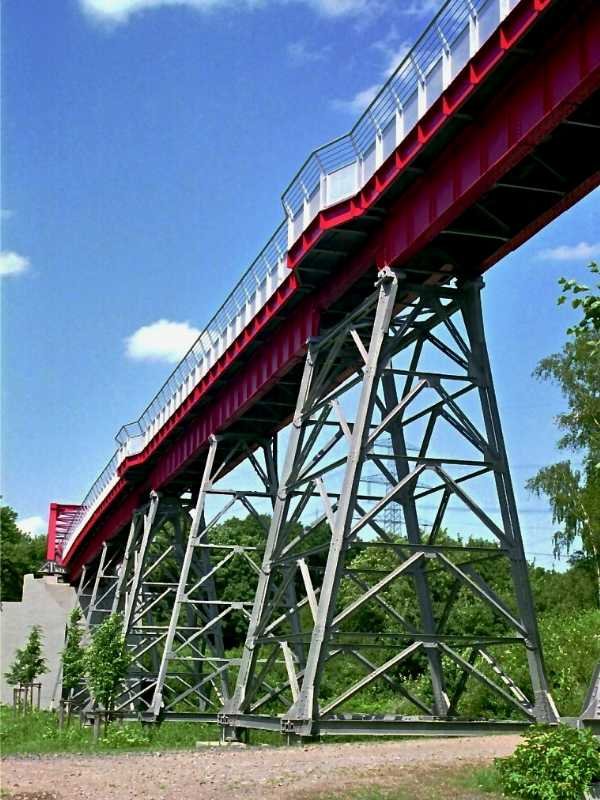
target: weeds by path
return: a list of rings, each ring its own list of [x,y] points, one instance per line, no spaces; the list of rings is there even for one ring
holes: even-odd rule
[[[11,707],[1,706],[0,711],[0,752],[3,756],[18,755],[38,755],[80,753],[87,754],[134,751],[192,750],[198,741],[213,741],[219,738],[219,732],[215,725],[203,724],[195,722],[170,722],[159,725],[143,725],[137,722],[111,723],[106,734],[96,745],[93,741],[91,726],[81,725],[77,717],[73,719],[69,725],[59,730],[56,714],[46,711],[33,712],[23,715],[16,715]],[[258,732],[253,735],[253,743],[284,744],[281,736],[267,732]]]
[[[503,796],[497,771],[491,766],[470,766],[456,769],[435,767],[429,768],[422,766],[418,769],[405,769],[361,777],[357,775],[350,776],[350,781],[342,786],[331,791],[309,794],[300,792],[293,800],[501,800]]]

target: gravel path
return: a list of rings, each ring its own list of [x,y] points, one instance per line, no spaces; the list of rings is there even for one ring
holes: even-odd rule
[[[478,738],[406,740],[351,744],[331,744],[289,748],[204,748],[196,752],[173,752],[150,754],[127,754],[103,756],[11,757],[2,760],[2,788],[15,800],[71,800],[76,798],[100,800],[213,800],[259,800],[312,797],[320,792],[346,789],[375,781],[397,780],[403,772],[415,774],[418,767],[425,763],[429,768],[454,767],[490,761],[497,756],[505,756],[513,751],[519,740],[517,736],[505,735]]]

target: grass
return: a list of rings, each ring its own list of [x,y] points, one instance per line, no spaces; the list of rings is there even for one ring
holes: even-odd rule
[[[16,715],[11,707],[0,706],[0,752],[3,756],[14,755],[70,753],[104,753],[108,752],[182,750],[194,749],[197,741],[215,741],[220,737],[216,726],[194,722],[171,722],[160,725],[142,725],[136,722],[114,723],[110,725],[106,736],[94,743],[90,726],[80,724],[78,719],[74,719],[60,731],[56,714],[48,711],[31,712],[25,715]],[[252,733],[252,744],[284,745],[282,737],[274,733],[258,731]]]
[[[491,795],[501,796],[502,789],[499,773],[495,766],[484,766],[470,769],[463,775],[457,776],[458,784],[462,785],[465,789],[477,790],[481,793]]]
[[[363,786],[342,786],[332,791],[310,795],[302,794],[297,796],[297,800],[501,800],[503,796],[498,775],[494,767],[476,767],[470,766],[458,768],[433,767],[407,768],[382,775],[379,780],[370,773]],[[355,775],[354,780],[359,781]]]

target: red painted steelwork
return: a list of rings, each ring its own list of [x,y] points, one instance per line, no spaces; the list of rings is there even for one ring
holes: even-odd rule
[[[481,194],[517,163],[580,102],[598,85],[600,34],[599,10],[597,6],[576,21],[570,36],[561,36],[556,50],[540,56],[533,73],[524,77],[520,84],[513,80],[502,100],[497,97],[492,113],[467,132],[467,142],[461,137],[411,190],[404,194],[390,215],[387,230],[368,246],[369,252],[377,251],[377,266],[390,265],[400,256],[398,249],[406,259],[420,248],[469,205],[469,194]],[[550,1],[531,0],[517,6],[511,14],[398,147],[355,197],[341,202],[319,213],[290,250],[287,260],[291,268],[296,267],[327,230],[338,227],[364,214],[414,160],[450,116],[461,107],[507,51],[517,43]],[[394,242],[390,241],[390,229],[394,230]]]
[[[527,155],[600,84],[600,6],[591,4],[560,31],[560,38],[539,55],[534,66],[510,82],[478,118],[396,201],[382,226],[360,250],[313,295],[300,300],[292,315],[271,334],[269,341],[218,393],[170,446],[165,441],[210,388],[272,318],[279,314],[299,287],[293,272],[262,312],[237,339],[143,452],[126,460],[120,467],[118,484],[95,511],[64,560],[72,579],[97,550],[100,543],[119,533],[150,488],[160,490],[178,475],[205,445],[209,435],[230,425],[303,355],[305,339],[317,331],[319,312],[340,297],[369,268],[408,261]],[[320,213],[290,251],[289,266],[296,267],[325,232],[365,213],[485,77],[531,26],[549,2],[529,0],[521,3],[416,128],[356,197]],[[600,182],[595,174],[477,267],[481,273]],[[129,469],[141,466],[152,454],[155,458],[149,474],[136,488],[127,483]]]
[[[178,424],[210,389],[214,384],[257,336],[281,309],[298,288],[297,277],[291,273],[273,295],[233,342],[161,428],[146,447],[138,454],[128,457],[119,465],[118,472],[119,476],[125,476],[128,470],[146,462],[151,455],[160,447]]]
[[[62,549],[66,532],[73,516],[79,510],[80,506],[69,504],[51,503],[50,507],[47,536],[47,550],[46,557],[48,561],[58,561],[62,554]]]

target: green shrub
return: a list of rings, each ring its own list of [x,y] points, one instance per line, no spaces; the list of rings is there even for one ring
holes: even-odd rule
[[[82,661],[84,667],[87,684],[95,704],[109,711],[113,710],[115,700],[122,682],[125,678],[132,660],[123,631],[123,621],[121,615],[116,613],[110,615],[104,622],[95,628],[92,634],[92,641],[85,651]]]
[[[594,667],[600,657],[600,610],[588,610],[569,613],[547,613],[539,619],[540,633],[544,650],[547,677],[554,700],[561,715],[574,716],[579,714]],[[500,697],[493,696],[486,687],[476,680],[470,679],[459,707],[459,714],[476,718],[502,718],[519,715],[514,708]],[[491,654],[495,656],[509,675],[527,694],[531,694],[528,665],[524,648],[505,646],[490,649]],[[496,678],[480,659],[475,665],[491,678]]]
[[[39,625],[35,625],[31,628],[29,637],[24,648],[17,649],[14,661],[9,670],[5,675],[6,682],[10,685],[29,684],[48,671],[45,658],[43,656],[41,641],[41,629]]]
[[[496,760],[503,788],[507,794],[528,800],[582,800],[585,791],[596,778],[600,778],[600,748],[590,730],[581,731],[562,725],[554,727],[546,726],[534,726],[524,735],[525,739],[510,757]]]
[[[80,686],[84,678],[85,662],[85,649],[81,644],[84,632],[82,625],[82,614],[79,607],[75,607],[70,615],[66,630],[65,647],[61,654],[62,658],[62,681],[63,697],[69,697],[73,691]]]
[[[151,741],[149,733],[138,725],[134,724],[123,724],[121,725],[111,726],[106,732],[100,743],[101,745],[110,749],[123,749],[125,750],[138,747],[148,747]]]

